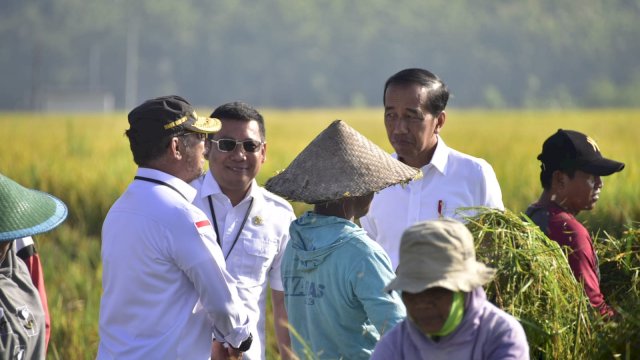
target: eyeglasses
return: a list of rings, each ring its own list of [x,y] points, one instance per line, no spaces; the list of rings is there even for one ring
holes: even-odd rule
[[[258,152],[262,148],[263,142],[255,140],[249,140],[239,141],[232,139],[223,139],[215,140],[211,139],[211,141],[217,145],[217,149],[222,152],[230,152],[235,150],[237,145],[241,143],[245,152],[252,153]]]

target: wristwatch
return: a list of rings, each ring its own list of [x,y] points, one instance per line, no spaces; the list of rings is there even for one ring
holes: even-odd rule
[[[238,350],[241,352],[245,352],[249,350],[253,340],[253,337],[251,333],[250,333],[248,338],[243,341],[237,349]]]

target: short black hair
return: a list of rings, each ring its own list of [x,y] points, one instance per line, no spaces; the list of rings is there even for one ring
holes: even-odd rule
[[[166,149],[170,141],[173,136],[165,136],[155,141],[140,141],[134,130],[130,129],[124,131],[129,140],[131,152],[132,152],[134,162],[139,166],[147,166],[152,161],[162,156]]]
[[[254,108],[248,104],[243,102],[231,102],[219,106],[213,111],[210,117],[219,118],[222,122],[223,120],[242,121],[256,121],[259,126],[260,136],[264,142],[266,138],[266,133],[263,116]]]
[[[436,75],[426,70],[418,68],[408,68],[400,71],[390,77],[385,84],[383,94],[383,104],[387,88],[392,84],[418,84],[425,87],[427,90],[427,100],[425,104],[427,112],[435,116],[441,112],[444,111],[447,105],[450,93],[445,83]]]
[[[574,167],[562,168],[554,168],[546,167],[542,163],[541,168],[540,179],[543,189],[547,190],[551,189],[552,178],[555,171],[560,171],[566,174],[571,179],[573,179],[575,175],[577,169]]]
[[[186,147],[190,146],[188,138],[182,135],[189,134],[185,133],[171,136],[164,136],[157,141],[145,142],[140,142],[136,136],[131,134],[131,129],[125,131],[125,135],[129,138],[130,146],[134,161],[138,166],[143,167],[148,166],[150,162],[161,157],[166,151],[171,142],[172,138],[177,137],[182,145]]]

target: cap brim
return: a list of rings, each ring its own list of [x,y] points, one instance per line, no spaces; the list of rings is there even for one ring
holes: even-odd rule
[[[606,176],[620,171],[624,169],[625,164],[620,162],[604,158],[597,159],[591,160],[589,162],[579,166],[579,169],[590,174],[601,176]]]
[[[197,117],[189,119],[192,121],[189,121],[182,127],[190,131],[201,133],[214,133],[220,130],[222,125],[220,120],[216,118],[208,117]]]

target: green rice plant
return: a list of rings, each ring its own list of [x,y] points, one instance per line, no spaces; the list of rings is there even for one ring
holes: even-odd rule
[[[36,238],[43,264],[52,318],[52,337],[48,355],[52,359],[94,359],[97,350],[99,301],[101,293],[100,230],[108,209],[129,184],[136,170],[124,132],[128,126],[125,112],[109,114],[60,114],[0,113],[0,140],[4,146],[0,156],[0,172],[26,186],[49,192],[61,198],[69,206],[69,218],[60,228]],[[605,297],[622,312],[625,321],[621,324],[604,324],[598,332],[585,314],[582,321],[563,331],[586,332],[595,345],[588,358],[611,357],[616,354],[638,358],[637,343],[639,326],[636,314],[640,313],[637,248],[640,211],[640,188],[636,185],[640,180],[640,153],[637,149],[640,127],[632,125],[640,119],[640,110],[624,109],[557,111],[490,111],[453,109],[447,112],[447,120],[442,135],[448,146],[487,160],[495,170],[502,189],[505,206],[516,213],[523,210],[538,197],[541,190],[539,183],[539,162],[535,159],[545,138],[560,128],[579,130],[592,136],[599,144],[606,156],[625,162],[628,166],[622,172],[606,178],[601,198],[594,210],[578,215],[590,230],[599,235],[596,243],[602,266],[602,284],[611,279],[612,289],[606,288]],[[384,127],[381,108],[369,109],[264,109],[268,145],[267,160],[256,181],[261,184],[287,165],[311,140],[335,119],[342,119],[387,151],[392,152]],[[544,308],[547,299],[531,295],[532,288],[544,281],[534,277],[525,281],[523,274],[518,284],[501,287],[500,299],[511,299],[525,308],[511,307],[517,314],[533,312],[526,309],[527,298],[534,308]],[[501,230],[499,223],[483,226],[484,231],[497,237],[514,235],[513,231]],[[275,337],[269,325],[267,359],[278,359]],[[535,318],[529,322],[540,327],[539,334],[560,332],[547,321],[538,326]],[[586,353],[581,342],[572,343],[574,354]],[[293,203],[297,215],[310,208],[307,204]],[[513,255],[514,266],[527,269],[518,255]],[[575,306],[575,312],[590,314],[586,302],[582,310]],[[209,113],[211,109],[203,109],[200,113]],[[617,270],[609,275],[608,269]]]
[[[626,354],[626,358],[638,358],[640,354],[640,314],[637,309],[640,302],[640,227],[629,227],[620,238],[615,238],[606,233],[594,238],[595,248],[599,256],[601,279],[601,289],[607,301],[620,313],[621,321],[614,324],[601,324],[600,339],[594,353],[603,358],[611,354]]]
[[[95,358],[98,342],[98,313],[101,291],[100,238],[86,235],[82,229],[64,224],[50,232],[34,237],[40,254],[43,265],[51,322],[51,338],[48,348],[48,358],[55,359],[86,359]]]
[[[612,280],[613,273],[609,270],[603,274],[603,282],[609,285],[612,304],[618,304],[625,321],[604,321],[590,305],[581,284],[575,280],[568,263],[565,251],[556,242],[549,239],[524,215],[481,208],[477,217],[469,218],[468,226],[476,241],[478,259],[497,269],[497,275],[486,287],[488,298],[499,307],[516,317],[524,327],[530,347],[532,358],[559,359],[581,358],[602,359],[638,354],[637,343],[640,333],[637,311],[632,310],[638,308],[638,273],[640,262],[638,254],[638,230],[630,229],[626,238],[617,239],[607,238],[606,246],[600,246],[604,261],[613,269],[622,271],[626,276],[623,280],[616,282]]]
[[[307,360],[317,360],[318,356],[315,355],[312,348],[310,346],[300,334],[296,331],[294,327],[289,324],[288,327],[290,335],[302,344],[303,348],[303,354],[296,354],[300,359]]]
[[[514,213],[486,209],[480,211],[479,215],[469,221],[468,225],[476,240],[478,259],[497,269],[497,275],[486,287],[488,298],[499,307],[518,318],[525,329],[533,358],[541,354],[546,358],[561,359],[574,357],[583,358],[580,345],[587,340],[580,326],[585,321],[583,311],[586,307],[582,289],[573,276],[565,256],[557,243],[550,240],[542,233],[536,225],[523,220]]]

